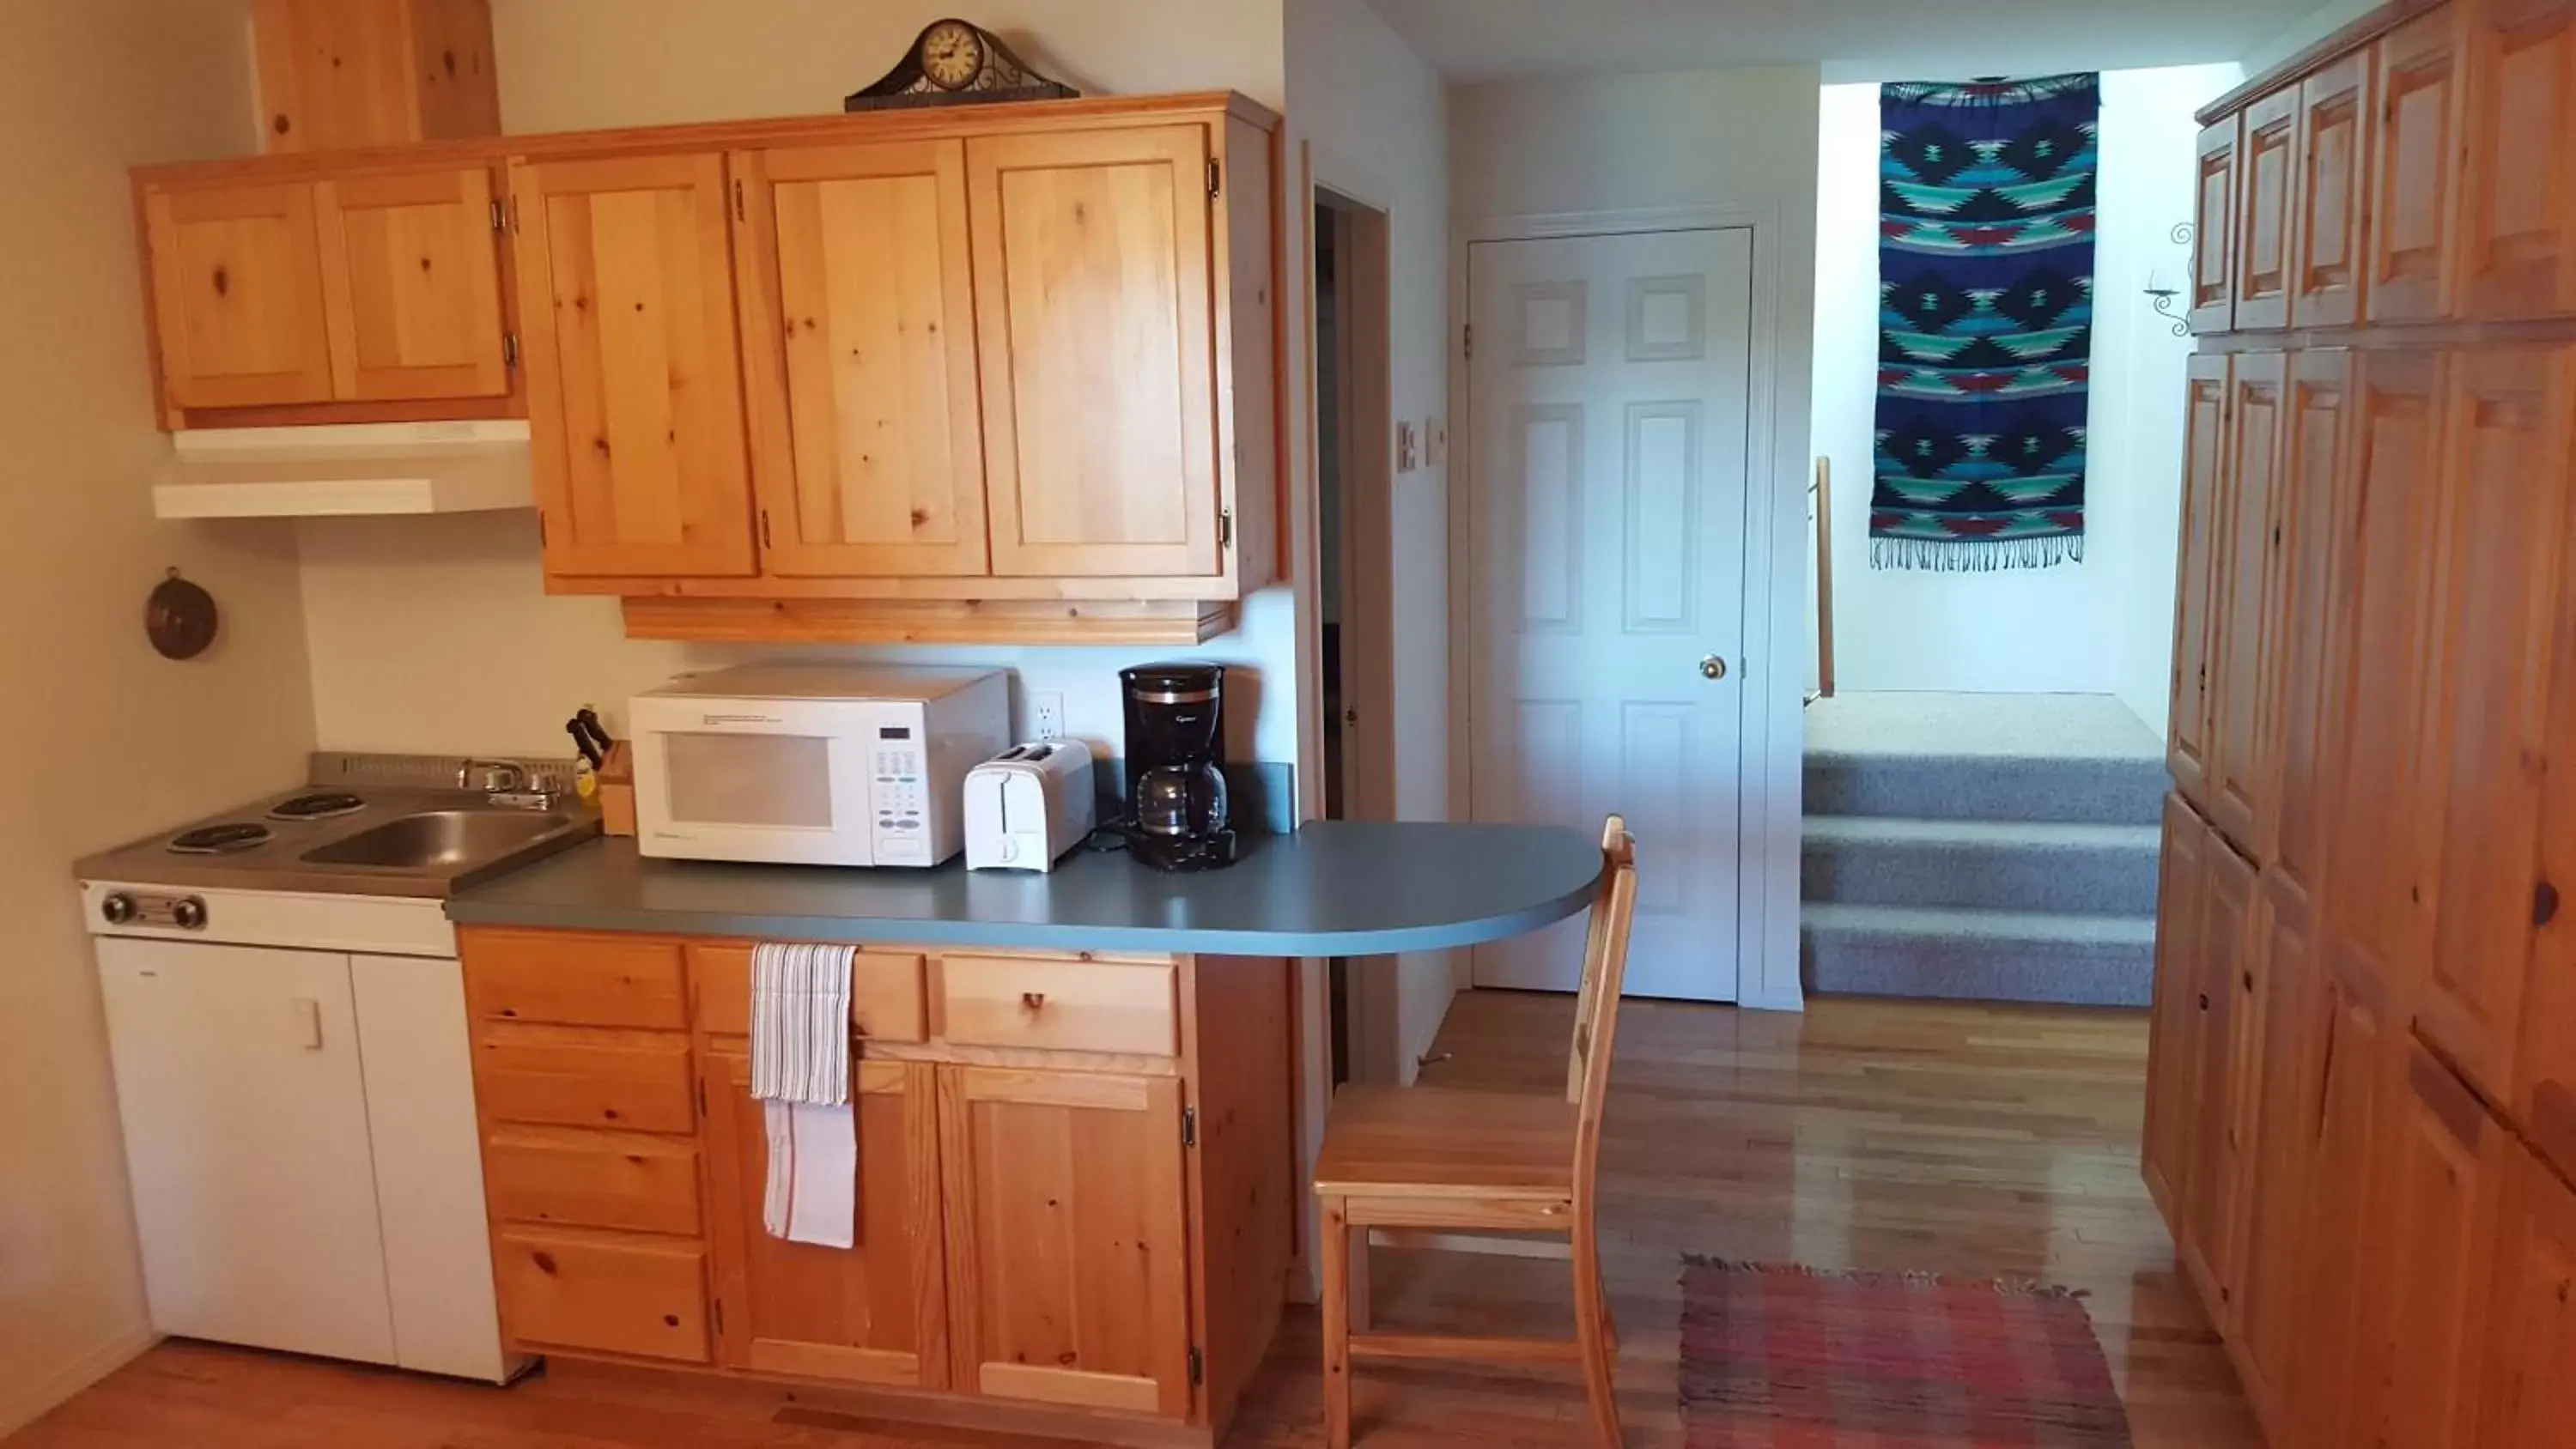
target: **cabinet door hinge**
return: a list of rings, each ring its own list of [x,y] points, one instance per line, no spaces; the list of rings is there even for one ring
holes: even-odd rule
[[[695,1085],[698,1112],[701,1118],[705,1118],[710,1113],[704,1079],[700,1079]]]
[[[1206,173],[1207,195],[1213,200],[1221,195],[1221,162],[1211,157],[1206,163]]]
[[[760,544],[765,551],[772,547],[772,535],[771,516],[768,510],[762,509],[757,512],[757,520]]]
[[[739,176],[732,180],[733,205],[736,221],[747,221],[747,212],[745,186],[743,181]]]
[[[1220,510],[1218,522],[1218,542],[1221,549],[1232,545],[1234,531],[1232,513],[1230,509]]]
[[[1193,1106],[1184,1108],[1182,1116],[1182,1143],[1185,1148],[1196,1146],[1198,1141],[1198,1110]]]
[[[1202,1350],[1193,1344],[1187,1351],[1187,1368],[1189,1385],[1195,1387],[1204,1383],[1204,1362]]]
[[[522,215],[518,197],[514,194],[507,199],[507,231],[515,235],[522,229]]]
[[[502,341],[502,356],[505,368],[514,368],[519,364],[520,345],[516,332],[506,332]]]
[[[540,510],[537,516],[537,521],[539,529],[541,550],[547,545],[548,539],[547,519],[544,511]]]
[[[1466,324],[1462,330],[1462,350],[1464,356],[1471,359],[1473,354],[1473,331],[1472,324]]]
[[[723,1300],[719,1297],[711,1300],[711,1308],[714,1328],[720,1339],[724,1332],[724,1307]]]
[[[496,232],[503,232],[507,230],[507,212],[503,199],[495,198],[489,204],[489,218],[492,229]]]

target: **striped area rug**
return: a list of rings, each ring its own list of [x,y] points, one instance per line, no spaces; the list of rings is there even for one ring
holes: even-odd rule
[[[1915,1275],[1833,1272],[1690,1257],[1683,1276],[1681,1392],[1688,1449],[2124,1449],[2132,1443],[2125,1414],[2084,1307],[2072,1289]]]

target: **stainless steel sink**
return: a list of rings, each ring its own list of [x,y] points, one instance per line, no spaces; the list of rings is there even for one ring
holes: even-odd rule
[[[455,870],[498,860],[572,824],[574,818],[562,813],[497,809],[443,809],[405,815],[305,852],[300,859],[313,864],[439,871]]]

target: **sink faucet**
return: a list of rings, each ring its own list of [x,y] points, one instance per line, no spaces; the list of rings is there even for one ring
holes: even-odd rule
[[[523,791],[529,783],[528,770],[522,765],[513,761],[467,758],[460,766],[457,773],[457,789],[474,790],[489,794]]]

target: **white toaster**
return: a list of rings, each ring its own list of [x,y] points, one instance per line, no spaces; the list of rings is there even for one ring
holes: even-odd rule
[[[1094,828],[1096,808],[1091,750],[1079,741],[1054,740],[1019,746],[969,771],[964,786],[965,853],[969,870],[1006,869],[1050,872],[1056,860],[1081,842]]]

